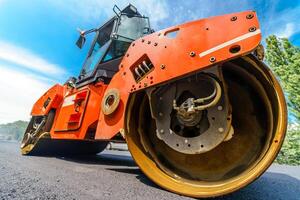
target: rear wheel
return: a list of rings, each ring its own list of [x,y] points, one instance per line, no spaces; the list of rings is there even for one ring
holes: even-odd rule
[[[34,148],[38,142],[42,139],[50,138],[49,132],[50,132],[54,120],[55,114],[55,110],[50,110],[47,116],[33,116],[30,121],[24,134],[23,138],[21,142],[21,150],[22,154],[29,154]]]
[[[27,128],[22,140],[21,145],[21,153],[24,155],[85,155],[91,155],[99,153],[103,151],[106,147],[108,143],[107,141],[83,140],[70,140],[50,139],[50,131],[54,120],[55,114],[55,110],[51,110],[47,116],[33,116]]]
[[[170,88],[160,93],[160,103],[156,102],[154,97],[144,92],[134,94],[129,101],[129,105],[126,115],[126,138],[129,149],[134,159],[144,173],[157,184],[166,189],[181,194],[194,197],[209,197],[223,195],[236,190],[248,184],[261,175],[274,160],[281,146],[286,131],[286,111],[284,97],[278,82],[271,73],[262,63],[251,56],[247,56],[223,64],[220,83],[223,87],[222,91],[224,96],[218,103],[198,112],[193,112],[194,116],[188,115],[183,122],[176,111],[180,109],[172,104],[173,110],[166,111],[171,101],[161,95],[171,90]],[[173,101],[186,107],[191,100],[196,98],[195,90],[191,89],[190,91],[182,90],[183,94]],[[194,75],[187,79],[191,82],[189,87],[202,88]],[[191,107],[186,110],[190,111],[196,106],[190,102]],[[164,110],[158,106],[152,107],[161,104]],[[151,89],[156,91],[162,88]],[[228,99],[227,109],[225,106]],[[177,92],[181,90],[177,88]]]

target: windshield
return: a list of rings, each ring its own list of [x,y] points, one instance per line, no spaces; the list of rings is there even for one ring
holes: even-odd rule
[[[149,33],[150,29],[149,21],[148,18],[140,16],[133,16],[121,15],[119,25],[117,29],[117,35],[120,37],[117,39],[121,40],[131,42]]]
[[[81,74],[83,76],[89,76],[94,70],[97,66],[99,62],[105,54],[106,50],[110,44],[110,36],[112,32],[114,23],[114,21],[112,21],[112,22],[103,27],[104,28],[98,31],[96,36],[96,40],[93,47],[89,53],[89,55],[84,64]]]

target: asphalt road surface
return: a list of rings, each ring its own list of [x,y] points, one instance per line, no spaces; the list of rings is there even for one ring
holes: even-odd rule
[[[164,190],[157,186],[146,177],[142,173],[135,164],[128,152],[107,150],[97,156],[65,158],[67,157],[43,157],[21,156],[19,152],[19,144],[10,142],[0,141],[0,199],[82,199],[86,200],[93,199],[139,199],[143,200],[147,199],[156,200],[168,199],[173,200],[190,198],[174,194]],[[233,199],[252,200],[256,199],[275,200],[279,199],[286,200],[300,200],[300,167],[296,167],[277,165],[273,165],[265,174],[252,184],[241,190],[229,195],[214,199],[221,200]]]

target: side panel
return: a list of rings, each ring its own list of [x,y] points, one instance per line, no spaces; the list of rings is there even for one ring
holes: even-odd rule
[[[118,108],[113,114],[106,116],[101,111],[98,123],[98,128],[96,134],[96,139],[109,139],[123,129],[124,115],[128,98],[131,93],[153,86],[199,71],[208,67],[249,53],[257,47],[261,40],[261,33],[256,13],[252,11],[237,13],[209,18],[195,21],[180,25],[156,32],[133,42],[120,64],[119,71],[113,78],[108,87],[107,90],[115,88],[119,90],[120,94],[120,103]],[[145,59],[152,64],[152,68],[141,78],[137,79],[135,75],[136,69]]]
[[[60,106],[57,110],[53,126],[50,132],[51,138],[58,139],[86,139],[86,135],[88,131],[95,131],[96,129],[97,122],[99,118],[100,109],[101,101],[103,94],[107,86],[100,82],[94,85],[89,85],[73,91],[66,95],[63,100]]]
[[[90,93],[89,89],[84,89],[79,91],[78,91],[64,97],[64,99],[59,111],[57,114],[57,118],[55,126],[55,132],[74,131],[78,130],[81,127],[83,119],[85,114],[85,110],[89,100],[89,93]]]

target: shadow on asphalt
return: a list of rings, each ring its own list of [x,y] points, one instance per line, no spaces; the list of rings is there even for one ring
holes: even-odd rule
[[[58,159],[67,160],[65,161],[75,162],[83,164],[95,164],[104,165],[119,166],[123,166],[132,167],[137,166],[131,157],[132,156],[122,155],[116,155],[104,153],[100,154],[87,156],[85,155],[75,156],[55,157]]]
[[[287,175],[278,173],[267,172],[257,180],[251,184],[242,189],[228,195],[220,197],[214,198],[211,199],[218,200],[248,200],[246,199],[253,200],[262,200],[260,199],[269,200],[295,200],[300,199],[300,181],[297,179]],[[153,187],[162,189],[157,185],[145,176],[139,169],[117,168],[107,168],[110,170],[122,173],[126,173],[135,174],[137,179],[144,184]]]
[[[276,200],[295,200],[300,199],[300,181],[297,179],[285,174],[277,173],[267,172],[257,180],[251,184],[244,188],[229,195],[219,198],[223,200],[236,199],[238,200],[243,199],[253,199]]]
[[[260,178],[246,187],[240,190],[225,196],[214,198],[212,199],[219,200],[227,200],[231,199],[240,200],[253,200],[257,199],[272,200],[295,200],[300,199],[300,180],[297,179],[285,174],[269,172],[265,172]],[[162,189],[154,183],[144,175],[141,171],[136,165],[131,156],[123,155],[116,155],[104,153],[106,154],[103,154],[92,156],[61,157],[58,158],[72,162],[76,162],[86,164],[95,164],[113,166],[119,166],[117,167],[109,167],[105,169],[120,173],[133,174],[141,182],[151,187],[158,188]],[[129,167],[135,167],[133,168],[127,168]]]

